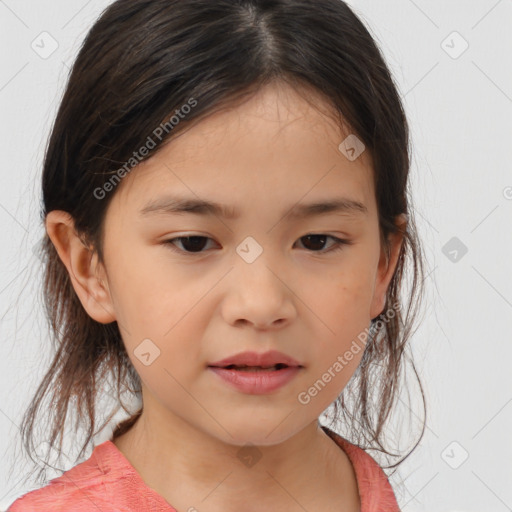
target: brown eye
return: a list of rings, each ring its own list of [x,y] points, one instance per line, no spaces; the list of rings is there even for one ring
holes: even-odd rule
[[[352,242],[348,240],[340,239],[336,237],[324,234],[309,234],[300,238],[306,249],[312,252],[326,253],[333,252],[343,249],[343,245],[350,245]],[[163,242],[176,252],[188,254],[199,254],[203,253],[208,240],[213,241],[211,238],[203,236],[183,236],[167,240]],[[328,239],[335,241],[326,251],[324,247]],[[176,245],[181,243],[181,248]]]
[[[205,241],[213,239],[207,237],[201,236],[190,236],[186,237],[178,237],[173,239],[167,240],[163,243],[169,244],[173,250],[180,252],[191,253],[200,253],[206,244],[205,245]],[[175,243],[177,241],[182,244],[183,249],[176,248]]]
[[[343,245],[348,245],[351,243],[347,240],[340,239],[336,237],[324,234],[309,234],[298,240],[305,240],[304,246],[309,250],[316,252],[325,252],[323,253],[334,251],[341,250]],[[328,238],[334,240],[334,244],[332,244],[330,249],[322,250]]]

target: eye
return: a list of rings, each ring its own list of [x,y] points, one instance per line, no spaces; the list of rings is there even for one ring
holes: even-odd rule
[[[321,252],[325,253],[330,252],[335,252],[343,249],[343,245],[349,245],[353,242],[345,239],[340,239],[336,237],[330,235],[322,234],[308,234],[298,240],[307,240],[306,245],[317,247],[324,244],[327,239],[331,238],[334,242],[330,249],[322,251],[316,250],[312,252]]]
[[[312,252],[322,252],[320,253],[334,252],[343,249],[343,245],[349,245],[352,243],[350,240],[342,239],[329,235],[323,234],[309,234],[300,238],[299,240],[306,240],[306,248],[309,248],[307,246],[313,247]],[[212,240],[211,238],[202,236],[183,236],[163,241],[174,251],[184,253],[198,254],[202,252],[205,246],[205,241]],[[323,246],[328,238],[334,240],[334,242],[329,250],[318,250],[319,246]],[[175,243],[180,243],[184,249],[177,248]]]
[[[164,241],[165,244],[169,244],[171,249],[178,252],[182,252],[189,253],[187,252],[196,253],[200,253],[202,248],[204,248],[204,240],[212,240],[211,238],[202,236],[186,236],[184,237],[179,237],[171,239]],[[185,249],[177,249],[175,245],[175,241],[179,241]]]

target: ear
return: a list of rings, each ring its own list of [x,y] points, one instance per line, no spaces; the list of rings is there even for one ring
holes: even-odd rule
[[[404,213],[396,217],[396,223],[400,230],[399,232],[389,235],[389,259],[384,247],[381,247],[381,253],[379,261],[376,280],[369,318],[374,319],[383,312],[386,305],[386,296],[388,288],[395,271],[403,240],[403,232],[405,231],[407,223],[407,218]]]
[[[76,233],[72,216],[67,212],[59,210],[53,210],[47,214],[45,223],[47,232],[69,274],[74,289],[84,308],[91,318],[105,324],[116,320],[104,268],[98,261],[97,254],[87,247],[80,237]]]

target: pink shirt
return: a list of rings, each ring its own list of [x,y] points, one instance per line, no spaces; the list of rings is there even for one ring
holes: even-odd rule
[[[44,487],[28,492],[13,502],[6,512],[89,512],[93,511],[110,512],[177,512],[174,508],[160,495],[146,484],[134,468],[110,439],[95,447],[90,457],[51,481]],[[331,431],[334,435],[334,440],[347,454],[354,468],[359,490],[361,505],[361,512],[400,512],[394,493],[384,472],[371,456],[360,448]]]

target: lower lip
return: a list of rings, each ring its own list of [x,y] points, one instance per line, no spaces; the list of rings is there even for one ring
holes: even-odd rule
[[[217,375],[243,393],[252,394],[266,394],[274,391],[282,387],[292,380],[298,373],[301,367],[289,367],[279,370],[244,371],[215,367],[208,367]]]

